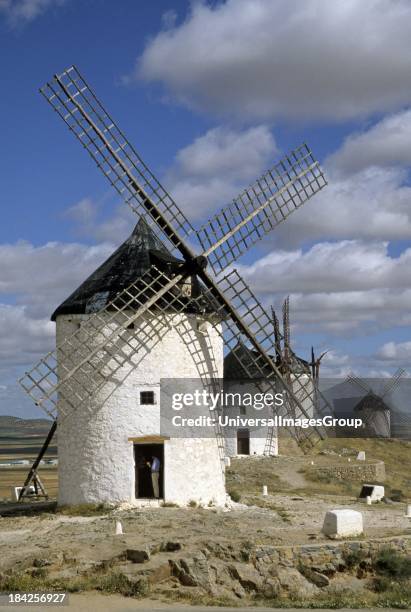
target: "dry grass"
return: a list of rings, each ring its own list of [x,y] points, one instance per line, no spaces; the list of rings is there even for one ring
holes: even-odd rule
[[[400,490],[405,498],[411,498],[411,475],[409,467],[411,462],[411,442],[389,439],[385,440],[381,439],[329,439],[320,443],[319,450],[333,450],[338,453],[343,449],[351,449],[354,453],[364,449],[367,458],[378,459],[385,461],[386,475],[385,487],[388,497],[394,490]]]
[[[267,485],[270,491],[275,491],[284,490],[287,488],[275,472],[275,459],[268,457],[253,457],[249,459],[231,459],[231,467],[226,470],[226,486],[228,491],[238,491],[242,497],[245,495],[256,495],[260,493],[263,485]]]
[[[111,571],[108,573],[97,573],[65,579],[55,579],[47,577],[47,570],[42,572],[21,573],[16,573],[9,576],[5,575],[0,577],[0,590],[3,592],[11,592],[15,591],[28,592],[59,592],[63,591],[71,593],[92,591],[95,590],[105,593],[114,594],[119,594],[129,597],[140,597],[146,595],[149,589],[147,581],[143,579],[132,581],[126,576],[120,572]]]
[[[11,488],[17,486],[22,486],[31,467],[31,465],[22,467],[14,468],[0,468],[0,498],[6,498],[10,500]],[[57,475],[57,466],[42,466],[38,471],[40,477],[51,499],[57,496],[57,488],[58,484]]]
[[[358,496],[359,481],[340,480],[317,474],[311,465],[312,460],[316,466],[347,463],[347,456],[338,457],[345,448],[352,451],[352,458],[360,450],[365,450],[367,460],[384,460],[386,469],[386,478],[385,485],[387,496],[400,495],[401,501],[411,497],[411,479],[409,468],[411,457],[411,442],[394,440],[358,439],[329,439],[320,443],[313,454],[305,456],[298,452],[294,453],[295,444],[292,440],[282,439],[280,446],[281,456],[277,458],[254,456],[247,460],[235,458],[231,460],[231,467],[226,470],[227,489],[238,491],[243,499],[260,494],[263,485],[267,485],[269,491],[289,494]],[[299,484],[293,476],[293,471],[299,473],[303,478]],[[322,455],[320,451],[333,451],[335,455],[330,454]]]
[[[10,499],[11,492],[11,488],[17,486],[22,486],[28,473],[44,442],[46,434],[39,434],[21,435],[17,433],[14,434],[10,432],[9,435],[4,435],[0,436],[0,460],[5,461],[19,459],[24,459],[29,460],[29,464],[25,466],[7,467],[0,467],[0,499]],[[38,471],[40,477],[50,497],[55,498],[57,494],[57,467],[49,465],[41,465]],[[45,455],[46,459],[56,458],[56,440],[53,440]]]
[[[91,504],[82,504],[67,506],[60,506],[56,509],[56,513],[61,514],[67,516],[80,516],[84,517],[95,516],[100,516],[105,515],[112,510],[112,507],[106,504],[102,503],[95,504],[89,503]]]

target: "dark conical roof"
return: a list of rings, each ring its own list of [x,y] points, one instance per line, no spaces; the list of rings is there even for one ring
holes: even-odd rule
[[[94,272],[55,310],[51,318],[54,322],[57,316],[64,314],[82,314],[98,311],[114,298],[117,294],[148,271],[153,262],[179,263],[177,259],[171,255],[164,245],[153,232],[143,217],[141,217],[128,239]]]
[[[238,344],[224,357],[224,379],[259,379],[264,371],[268,375],[271,371],[269,366],[260,362],[258,366],[254,364],[259,354],[254,350],[242,344]],[[298,356],[291,350],[291,358],[289,363],[290,371],[295,374],[310,374],[309,363]],[[281,365],[274,355],[270,354],[269,355],[279,368]]]

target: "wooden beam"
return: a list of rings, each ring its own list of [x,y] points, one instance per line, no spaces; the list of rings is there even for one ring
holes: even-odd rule
[[[165,436],[153,435],[149,435],[147,436],[133,437],[129,437],[127,441],[132,442],[135,444],[143,444],[162,443],[170,439],[170,437]]]

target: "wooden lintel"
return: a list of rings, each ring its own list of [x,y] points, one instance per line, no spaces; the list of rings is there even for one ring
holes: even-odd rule
[[[150,435],[146,436],[134,437],[129,437],[127,441],[132,442],[135,444],[145,444],[162,443],[165,441],[170,439],[170,437],[155,435]]]

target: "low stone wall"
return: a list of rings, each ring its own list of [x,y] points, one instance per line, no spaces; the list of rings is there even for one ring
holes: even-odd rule
[[[223,595],[236,600],[255,595],[269,599],[295,597],[306,602],[319,594],[323,587],[350,589],[353,574],[359,579],[365,578],[361,589],[368,589],[378,553],[383,549],[395,550],[402,555],[408,555],[411,549],[411,539],[408,535],[389,538],[292,546],[270,546],[246,547],[236,550],[231,546],[215,545],[193,555],[187,556],[181,550],[181,556],[169,560],[170,573],[185,587],[190,586],[200,587],[212,595]],[[333,579],[337,576],[337,581],[333,585]]]
[[[359,481],[367,483],[383,482],[386,476],[385,471],[385,466],[384,461],[364,462],[357,461],[352,463],[321,466],[313,468],[311,471],[322,476],[329,476],[337,479],[344,480]]]
[[[336,542],[279,547],[264,546],[253,551],[254,563],[260,565],[276,563],[284,566],[303,567],[309,567],[325,574],[331,574],[344,569],[346,564],[345,560],[350,553],[362,553],[364,557],[374,557],[380,550],[388,548],[394,549],[401,553],[407,554],[411,553],[411,536],[397,536],[390,538]]]

